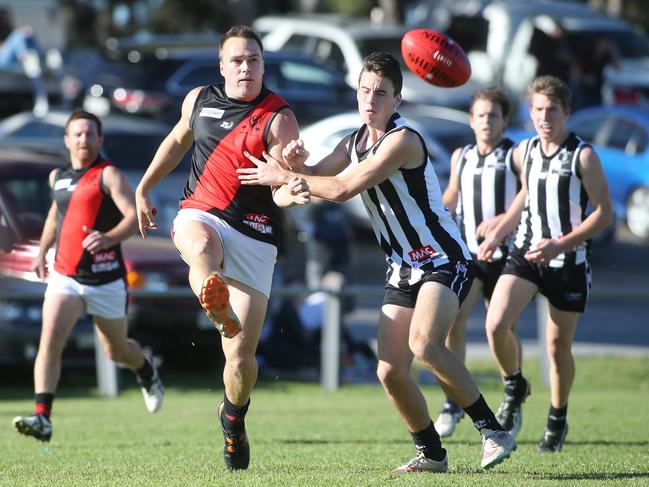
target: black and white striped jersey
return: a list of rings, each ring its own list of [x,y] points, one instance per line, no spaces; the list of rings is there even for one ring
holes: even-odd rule
[[[551,155],[543,154],[538,136],[531,139],[525,153],[523,168],[528,188],[528,193],[520,222],[514,237],[514,246],[523,251],[533,248],[543,239],[557,239],[569,233],[582,222],[586,216],[588,196],[582,183],[579,166],[579,155],[587,144],[571,132],[555,153]],[[587,261],[587,242],[583,242],[570,251],[559,255],[549,263],[550,267],[559,268],[569,265],[580,264]]]
[[[422,137],[396,112],[388,123],[385,134],[371,147],[364,151],[358,151],[357,145],[367,127],[363,126],[352,135],[349,153],[351,164],[362,164],[365,159],[375,152],[388,135],[399,130],[410,130],[419,136],[424,152],[424,159],[419,167],[412,169],[401,169],[379,184],[361,193],[362,199],[369,215],[376,237],[384,252],[389,266],[387,281],[394,286],[415,284],[421,279],[424,272],[450,262],[471,260],[470,254],[450,213],[443,205],[441,190]]]
[[[482,221],[503,213],[508,209],[520,188],[520,181],[516,172],[512,165],[512,154],[515,143],[506,137],[496,148],[486,155],[480,155],[476,144],[465,146],[461,152],[455,168],[458,179],[459,192],[456,213],[462,236],[472,254],[476,255],[482,239],[477,239],[476,230]],[[496,249],[493,258],[500,261],[506,254],[506,241],[503,246]]]

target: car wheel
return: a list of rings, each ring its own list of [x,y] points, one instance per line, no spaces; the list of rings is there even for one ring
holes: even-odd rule
[[[627,225],[632,234],[643,239],[649,239],[649,188],[645,187],[640,187],[631,194],[627,202],[627,212],[626,217]]]

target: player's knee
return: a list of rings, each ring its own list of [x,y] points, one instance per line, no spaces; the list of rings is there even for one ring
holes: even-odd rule
[[[243,375],[247,373],[251,369],[256,367],[257,362],[254,354],[234,353],[226,356],[226,363],[229,370],[233,373],[237,375]]]
[[[509,331],[509,327],[503,318],[499,316],[487,316],[485,326],[485,330],[489,341],[497,341],[502,339],[506,336]]]
[[[42,332],[39,343],[39,351],[41,350],[47,354],[56,354],[61,355],[67,343],[68,337],[66,333],[56,328],[48,328],[49,332]]]
[[[379,362],[377,369],[377,376],[382,385],[387,389],[390,389],[396,385],[403,384],[407,377],[409,372],[405,368],[395,367],[394,365],[383,362]]]
[[[410,339],[409,344],[410,349],[413,354],[414,358],[423,363],[432,366],[434,366],[437,359],[442,356],[442,352],[447,348],[444,342],[436,342],[423,335],[416,335]]]
[[[210,255],[215,251],[216,247],[215,236],[205,233],[199,236],[192,241],[191,248],[190,261],[197,258],[203,258]]]
[[[563,341],[556,339],[549,339],[547,343],[547,352],[549,360],[558,366],[564,363],[569,360],[572,360],[571,345]]]

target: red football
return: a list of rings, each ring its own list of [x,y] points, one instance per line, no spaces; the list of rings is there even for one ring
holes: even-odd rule
[[[414,29],[405,33],[401,42],[401,52],[407,66],[415,75],[430,84],[441,87],[455,87],[463,85],[469,78],[471,74],[471,67],[467,56],[462,47],[451,38],[434,30],[424,29]]]

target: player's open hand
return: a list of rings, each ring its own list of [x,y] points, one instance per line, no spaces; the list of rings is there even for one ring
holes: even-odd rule
[[[305,148],[302,139],[290,141],[282,150],[282,157],[290,169],[303,166],[309,156],[309,152]]]
[[[152,206],[148,192],[142,190],[138,187],[135,194],[136,209],[137,213],[139,231],[143,238],[146,239],[148,230],[158,230],[158,226],[156,225],[155,220],[157,213],[157,209]]]
[[[256,166],[251,168],[241,168],[237,169],[238,177],[241,183],[245,185],[256,185],[279,186],[288,183],[293,176],[290,172],[280,168],[280,162],[264,151],[262,156],[269,162],[264,162],[246,151],[242,153]]]
[[[287,186],[290,192],[293,197],[293,201],[297,204],[303,205],[308,203],[310,200],[310,191],[307,183],[302,177],[295,176],[288,182]]]
[[[44,255],[39,252],[32,263],[31,270],[36,273],[37,277],[42,280],[46,280],[47,274],[46,255]]]

